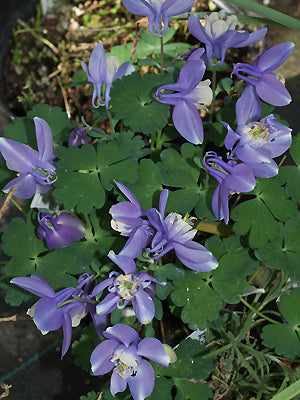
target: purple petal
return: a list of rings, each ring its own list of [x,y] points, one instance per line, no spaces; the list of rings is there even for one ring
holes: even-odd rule
[[[225,138],[225,147],[229,150],[233,147],[236,142],[240,139],[240,136],[235,132],[232,129],[229,125],[228,123],[221,121],[221,124],[228,130],[227,134]]]
[[[115,254],[113,250],[111,250],[108,255],[108,256],[119,268],[123,270],[125,274],[131,274],[135,272],[136,268],[136,267],[135,263],[133,259],[127,256],[118,254],[120,255]]]
[[[155,376],[154,371],[150,363],[145,360],[142,360],[138,367],[136,375],[128,377],[127,381],[133,398],[135,400],[143,400],[152,393],[154,386],[155,380]]]
[[[275,161],[271,159],[272,160],[268,163],[260,163],[252,164],[250,165],[252,169],[254,176],[261,178],[268,178],[273,177],[278,174],[279,169]]]
[[[149,324],[152,320],[154,317],[155,312],[155,308],[154,303],[152,298],[149,294],[142,290],[140,290],[135,296],[132,300],[132,304],[136,315],[139,321],[143,324]]]
[[[235,166],[233,168],[231,175],[227,175],[224,180],[224,181],[229,189],[238,192],[249,192],[255,187],[256,183],[251,167],[247,164],[243,163]]]
[[[263,28],[255,32],[250,33],[247,39],[237,45],[234,46],[232,46],[237,48],[246,47],[259,41],[265,36],[267,32],[267,28]]]
[[[126,223],[127,225],[138,226],[141,224],[141,221],[137,219],[141,216],[141,207],[127,201],[122,202],[112,206],[109,211],[109,212],[112,216],[113,219]]]
[[[260,80],[255,82],[255,86],[257,94],[261,99],[270,104],[276,106],[285,106],[291,102],[291,97],[285,86],[279,81],[274,73],[270,73],[268,74],[264,74]]]
[[[108,278],[101,282],[97,285],[96,285],[91,294],[91,297],[97,296],[100,293],[107,287],[113,284],[114,280],[114,278]]]
[[[123,5],[128,9],[131,13],[143,16],[147,16],[152,14],[153,12],[153,7],[147,2],[143,0],[122,0]]]
[[[100,85],[101,85],[105,82],[106,78],[106,63],[105,54],[102,42],[100,40],[99,43],[96,45],[91,54],[89,62],[89,77],[91,77],[92,83],[96,83]]]
[[[110,390],[112,395],[115,396],[115,394],[121,392],[125,391],[125,390],[127,386],[127,380],[123,378],[117,373],[113,372],[111,377],[110,386]]]
[[[51,129],[47,122],[41,118],[35,117],[34,120],[36,135],[37,142],[39,153],[39,160],[43,162],[44,161],[51,161],[55,159],[55,155],[53,149],[53,137]]]
[[[248,85],[243,91],[241,96],[238,100],[236,104],[236,110],[237,122],[238,126],[242,126],[247,124],[249,122],[258,121],[261,115],[262,108],[261,103],[258,98],[254,86]]]
[[[209,43],[213,43],[213,39],[209,36],[200,22],[199,17],[195,16],[197,15],[190,14],[188,17],[188,28],[191,34],[201,42],[206,44]]]
[[[134,72],[135,70],[133,66],[130,62],[125,62],[119,67],[118,71],[115,74],[113,78],[113,82],[114,81],[118,79],[120,79],[124,76],[127,76]]]
[[[53,297],[55,296],[55,292],[48,282],[43,278],[38,275],[34,274],[30,276],[32,277],[19,277],[13,278],[10,282],[36,295],[41,297],[44,296]]]
[[[164,216],[165,212],[165,210],[168,198],[169,192],[167,189],[163,189],[160,195],[159,206],[159,214],[160,212],[161,216]]]
[[[55,219],[56,225],[62,225],[60,226],[65,228],[65,235],[71,238],[72,238],[73,241],[77,239],[81,239],[85,237],[86,233],[85,229],[82,223],[75,217],[67,213],[60,213]]]
[[[114,351],[120,344],[115,340],[105,340],[96,347],[93,351],[90,359],[92,371],[94,375],[102,375],[107,373],[111,371],[114,367],[114,363],[110,361],[112,359]]]
[[[119,189],[128,199],[132,203],[138,208],[141,209],[141,207],[137,199],[131,191],[124,185],[120,183],[115,181],[115,183]]]
[[[139,355],[147,358],[161,365],[166,368],[168,367],[170,360],[170,359],[165,350],[162,344],[158,339],[152,338],[146,338],[141,341],[138,346],[137,353]]]
[[[228,194],[228,189],[221,184],[216,188],[216,189],[213,195],[212,200],[212,208],[215,216],[218,220],[222,220],[224,217],[224,219],[225,224],[228,224],[229,218]]]
[[[29,146],[25,144],[1,137],[0,140],[0,151],[6,162],[9,168],[13,170],[18,172],[25,173],[30,172],[38,162],[38,152],[34,150]]]
[[[63,325],[63,334],[64,336],[62,348],[62,351],[61,360],[68,350],[71,342],[72,334],[72,321],[70,315],[67,313],[64,314]]]
[[[151,233],[150,229],[148,229],[143,225],[137,229],[133,232],[123,248],[120,252],[119,255],[125,256],[133,259],[134,258],[138,257],[142,252],[144,248],[148,245],[149,241],[151,238]]]
[[[199,83],[201,81],[206,69],[205,63],[201,60],[195,60],[188,63],[181,69],[178,80],[176,84],[176,89],[172,89],[172,84],[163,86],[167,89],[181,91],[182,94],[191,92]]]
[[[183,264],[189,268],[198,271],[209,271],[217,268],[218,264],[217,260],[215,258],[212,253],[200,244],[191,240],[183,244],[178,242],[174,242],[173,244],[176,255]]]
[[[196,145],[203,143],[203,127],[199,112],[194,104],[190,102],[184,101],[180,101],[174,108],[172,117],[175,127],[180,134],[182,136],[188,141]],[[189,63],[185,65],[189,65]]]
[[[97,315],[95,305],[91,304],[87,304],[88,309],[92,318],[93,323],[95,327],[96,332],[99,338],[103,337],[103,332],[107,326],[108,321],[108,317],[106,316],[101,316]]]
[[[15,196],[20,198],[27,199],[33,197],[36,191],[37,185],[33,176],[29,174],[22,174],[22,175],[12,180],[7,184],[5,186],[2,190],[6,192],[13,187],[17,187],[16,191],[14,193]]]
[[[57,308],[57,302],[54,298],[44,297],[37,302],[34,314],[34,320],[39,330],[44,331],[51,331],[59,329],[62,326],[64,317],[64,312],[61,308]]]
[[[179,15],[188,11],[193,5],[195,1],[196,0],[166,0],[163,4],[161,10],[163,15],[170,17],[173,16]]]
[[[288,58],[296,45],[292,42],[285,42],[272,47],[261,54],[258,58],[256,63],[260,70],[266,72],[270,72],[275,70],[285,62]]]
[[[98,305],[97,303],[96,310],[97,314],[101,316],[106,315],[110,313],[115,309],[120,298],[119,296],[113,293],[109,293]]]
[[[125,344],[126,347],[129,347],[130,344],[138,340],[138,334],[134,329],[129,326],[122,324],[117,324],[112,327],[109,327],[104,333],[103,331],[103,335],[109,339],[113,339]]]
[[[263,147],[261,148],[256,149],[252,147],[250,143],[246,143],[245,145],[241,146],[237,146],[236,150],[236,154],[238,158],[246,163],[251,164],[260,163],[264,162],[269,163],[271,162],[271,156],[265,152]]]

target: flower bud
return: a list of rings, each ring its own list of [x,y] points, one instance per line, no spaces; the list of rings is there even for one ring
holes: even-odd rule
[[[69,148],[71,146],[79,147],[85,144],[88,144],[88,139],[86,133],[87,132],[86,128],[81,127],[79,126],[71,132],[68,140],[68,144]]]

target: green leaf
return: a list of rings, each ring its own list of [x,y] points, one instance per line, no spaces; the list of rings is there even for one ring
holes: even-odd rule
[[[211,390],[208,386],[206,386],[199,382],[194,381],[190,381],[183,379],[179,379],[175,378],[174,381],[177,388],[177,392],[176,395],[175,400],[197,400],[201,398],[201,400],[205,400],[209,399],[213,397],[213,394]]]
[[[87,213],[91,211],[93,207],[100,208],[105,204],[105,190],[111,190],[113,186],[113,180],[124,182],[135,182],[138,177],[137,169],[138,165],[136,161],[131,158],[132,148],[129,146],[123,146],[116,142],[109,142],[107,143],[99,143],[96,151],[93,145],[85,145],[80,148],[73,147],[57,149],[56,154],[59,159],[57,173],[58,178],[55,184],[54,195],[58,203],[63,204],[70,209],[76,207],[79,212]]]
[[[213,363],[209,359],[202,357],[207,353],[207,349],[205,347],[201,347],[198,340],[189,339],[185,339],[180,342],[180,344],[174,349],[178,360],[174,363],[170,364],[168,368],[165,368],[159,365],[155,364],[155,371],[158,375],[162,375],[175,378],[190,379],[206,379],[213,368]]]
[[[300,392],[300,380],[298,380],[292,384],[282,391],[273,397],[272,398],[271,400],[286,400],[295,399],[298,394],[299,396]]]
[[[277,220],[282,221],[286,221],[296,213],[296,204],[290,200],[288,200],[283,188],[279,185],[277,177],[270,179],[257,179],[257,184],[254,190],[247,194],[254,194],[257,198],[246,201],[238,205],[233,211],[231,216],[236,222],[233,229],[241,235],[247,234],[250,229],[249,243],[252,248],[257,248],[264,247],[270,241],[274,241],[278,233],[278,227]]]
[[[140,130],[146,134],[152,134],[153,132],[166,126],[170,115],[169,110],[169,105],[162,104],[155,100],[153,96],[156,89],[163,84],[170,83],[173,79],[171,75],[158,75],[148,74],[140,75],[137,71],[128,76],[125,76],[120,80],[115,81],[110,93],[111,97],[110,103],[116,119],[123,119],[125,125],[130,127],[134,132]]]
[[[255,253],[259,260],[264,261],[266,266],[270,268],[284,269],[293,277],[298,280],[300,279],[300,272],[298,266],[298,261],[300,258],[300,216],[299,214],[294,218],[289,220],[284,226],[281,224],[277,238],[263,248],[255,250]]]
[[[296,165],[297,166],[287,165],[289,166],[284,166],[280,168],[278,177],[281,183],[286,185],[285,188],[288,195],[292,197],[296,201],[300,202],[300,184],[299,186],[300,178],[300,134],[299,134],[294,138],[290,149],[290,153]]]
[[[193,330],[206,328],[207,320],[212,321],[217,318],[219,312],[222,307],[222,302],[217,293],[209,286],[209,282],[202,279],[206,277],[205,273],[186,270],[183,279],[174,282],[176,289],[171,293],[171,298],[175,305],[182,308],[181,313],[182,321],[189,324],[189,327]]]
[[[99,396],[99,393],[96,393],[93,391],[94,392],[90,392],[86,395],[88,396],[80,396],[80,400],[98,400]]]
[[[72,77],[69,85],[72,89],[73,88],[87,84],[88,84],[88,80],[87,75],[83,69],[76,71]]]
[[[88,325],[90,326],[85,327],[81,335],[80,339],[73,342],[72,347],[72,353],[74,357],[75,364],[80,367],[89,372],[91,369],[90,358],[92,353],[95,348],[101,341],[97,335],[93,322]]]
[[[172,396],[171,392],[172,388],[174,385],[174,383],[172,379],[167,379],[163,376],[159,376],[155,378],[155,383],[153,391],[149,397],[147,397],[147,400],[159,400],[157,399],[166,400],[172,400]]]
[[[255,263],[252,265],[246,261],[244,255],[231,253],[229,254],[225,254],[220,260],[218,268],[213,272],[212,283],[213,286],[216,291],[224,301],[230,304],[234,304],[239,303],[240,299],[239,296],[245,293],[249,287],[249,284],[246,280],[246,276],[253,272]],[[233,275],[235,280],[235,285],[232,284],[232,279]]]
[[[233,82],[231,78],[226,77],[219,81],[216,89],[215,96],[217,96],[220,92],[225,91],[229,96]]]
[[[174,264],[166,264],[161,267],[157,267],[156,271],[155,271],[154,275],[157,280],[161,282],[166,282],[165,286],[156,285],[156,296],[161,300],[165,300],[172,291],[174,288],[174,286],[172,282],[181,278],[184,274],[183,270]]]
[[[264,327],[261,336],[263,340],[263,344],[268,347],[275,347],[276,354],[287,356],[285,357],[293,358],[300,355],[300,341],[299,337],[300,331],[300,308],[294,306],[300,303],[300,287],[292,290],[291,295],[285,294],[279,304],[279,308],[283,317],[288,323],[270,324]]]
[[[252,0],[224,0],[239,7],[244,8],[257,14],[277,22],[291,29],[298,31],[300,31],[300,21],[285,14],[263,5],[259,4]]]

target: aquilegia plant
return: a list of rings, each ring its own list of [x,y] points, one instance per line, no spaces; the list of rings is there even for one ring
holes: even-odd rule
[[[287,60],[295,45],[289,42],[268,47],[251,62],[245,63],[238,48],[254,45],[266,36],[267,28],[251,32],[239,28],[239,15],[228,15],[223,11],[207,14],[203,22],[195,12],[194,1],[177,0],[123,0],[121,6],[128,19],[131,13],[148,18],[149,26],[142,33],[137,29],[133,45],[117,46],[110,52],[97,36],[87,61],[83,55],[72,83],[90,84],[90,101],[83,109],[93,109],[91,114],[79,116],[82,124],[69,120],[62,109],[36,105],[24,118],[16,118],[0,140],[2,159],[1,186],[4,203],[0,212],[1,218],[11,200],[27,218],[15,218],[3,238],[3,250],[10,258],[1,269],[1,287],[7,290],[6,301],[15,307],[24,301],[29,303],[28,313],[43,334],[63,328],[62,358],[71,346],[76,363],[95,376],[107,375],[97,393],[91,392],[80,400],[115,399],[154,400],[258,398],[268,400],[294,382],[300,354],[299,331],[300,321],[294,307],[300,300],[299,279],[300,219],[297,206],[300,200],[299,181],[300,139],[277,113],[274,106],[286,106],[292,98],[276,69]],[[191,35],[182,35],[183,29],[176,36],[200,41],[194,48],[188,43],[166,43],[176,34],[171,19],[191,10],[191,14],[182,16]],[[225,64],[232,47],[239,62]],[[292,151],[288,166],[284,164],[289,147]],[[75,326],[79,340],[71,341]]]

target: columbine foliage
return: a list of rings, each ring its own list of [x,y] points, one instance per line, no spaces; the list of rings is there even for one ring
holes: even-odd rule
[[[136,35],[135,42],[105,50],[102,42],[97,42],[88,60],[81,61],[84,71],[77,72],[72,79],[72,86],[90,83],[94,121],[83,125],[69,119],[61,108],[38,104],[22,118],[17,118],[6,127],[0,146],[3,158],[0,169],[1,189],[8,193],[8,201],[13,194],[26,199],[22,210],[26,218],[14,218],[3,238],[3,250],[10,258],[1,269],[1,287],[7,289],[6,302],[16,307],[24,301],[29,303],[29,313],[40,330],[52,331],[62,327],[64,336],[62,355],[66,353],[72,341],[72,329],[84,318],[90,321],[72,347],[76,363],[94,375],[111,374],[110,382],[100,393],[90,392],[80,400],[145,399],[188,400],[241,397],[267,400],[296,379],[296,374],[282,362],[286,356],[296,365],[299,354],[299,315],[294,305],[299,302],[300,217],[298,209],[299,191],[300,139],[288,127],[265,101],[278,106],[288,104],[291,96],[273,71],[288,58],[294,47],[293,43],[285,43],[267,49],[250,64],[237,63],[233,66],[224,63],[229,48],[245,47],[261,39],[266,33],[266,28],[251,33],[235,29],[239,18],[216,12],[205,16],[205,28],[195,14],[188,15],[188,26],[192,35],[201,41],[201,48],[192,49],[190,44],[173,42],[176,30],[168,25],[171,17],[189,10],[194,2],[189,0],[123,0],[123,4],[129,11],[148,18],[150,30]],[[281,165],[286,152],[292,141],[291,155],[295,165]],[[218,75],[232,71],[231,78]],[[31,185],[23,184],[26,177]]]

